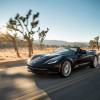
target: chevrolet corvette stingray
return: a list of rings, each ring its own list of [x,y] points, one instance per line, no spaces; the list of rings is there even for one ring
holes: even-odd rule
[[[55,73],[59,73],[61,75],[59,76],[65,77],[69,76],[74,68],[81,66],[90,66],[92,68],[96,68],[98,64],[98,55],[95,50],[82,50],[81,48],[77,47],[63,47],[61,48],[60,48],[56,50],[49,54],[40,54],[32,56],[30,60],[29,58],[27,65],[28,67],[28,71],[30,71],[34,73],[49,74]]]

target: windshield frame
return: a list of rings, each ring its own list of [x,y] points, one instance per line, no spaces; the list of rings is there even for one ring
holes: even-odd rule
[[[63,48],[59,48],[53,51],[52,53],[57,54],[73,54],[77,53],[78,49],[77,47],[69,47],[71,48],[67,47],[61,47]]]

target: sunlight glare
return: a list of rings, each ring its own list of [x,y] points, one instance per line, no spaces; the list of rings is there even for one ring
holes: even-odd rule
[[[6,33],[7,29],[6,27],[2,27],[1,29],[0,27],[0,32],[2,33]]]

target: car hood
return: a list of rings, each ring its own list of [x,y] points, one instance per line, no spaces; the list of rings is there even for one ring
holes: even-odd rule
[[[62,55],[56,54],[43,54],[45,55],[41,55],[31,60],[31,61],[27,64],[31,66],[35,65],[35,66],[43,64],[50,59],[55,58],[53,57],[61,56],[62,58]]]
[[[60,56],[62,55],[54,54],[43,54],[45,55],[41,55],[37,57],[36,57],[31,60],[30,61],[28,65],[32,65],[31,66],[39,64],[39,65],[42,64],[50,59],[54,58],[55,57]]]

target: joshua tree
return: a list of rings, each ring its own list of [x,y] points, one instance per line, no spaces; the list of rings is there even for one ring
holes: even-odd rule
[[[28,44],[29,56],[30,57],[33,52],[33,40],[34,40],[33,36],[35,32],[35,31],[32,30],[35,28],[36,28],[39,22],[40,21],[36,20],[38,18],[39,14],[40,13],[33,14],[32,16],[32,10],[29,10],[25,17],[23,16],[21,16],[18,14],[17,13],[14,19],[11,18],[8,23],[7,26],[8,29],[14,30],[18,33],[21,33],[23,35],[24,39],[26,39]],[[32,17],[32,21],[30,21],[31,18],[29,17]]]
[[[47,28],[46,32],[45,30],[40,31],[40,27],[39,27],[37,32],[38,32],[39,41],[41,50],[42,50],[43,46],[43,42],[49,29]]]
[[[91,48],[92,46],[92,50],[96,45],[95,40],[90,40],[89,44],[90,46]]]
[[[6,36],[13,44],[13,45],[18,57],[20,57],[19,50],[18,52],[18,47],[16,41],[17,37],[18,39],[17,33],[14,33],[12,36],[8,31],[6,35]]]
[[[2,42],[2,43],[11,41],[13,44],[15,50],[18,57],[20,57],[18,50],[18,45],[17,47],[16,39],[18,38],[16,33],[11,34],[7,31],[6,33],[1,33],[0,36],[0,42]]]
[[[98,36],[94,38],[96,45],[99,51],[99,36]]]
[[[90,42],[89,43],[92,48],[95,47],[97,47],[99,51],[99,36],[98,36],[93,39],[95,40],[90,40]]]

